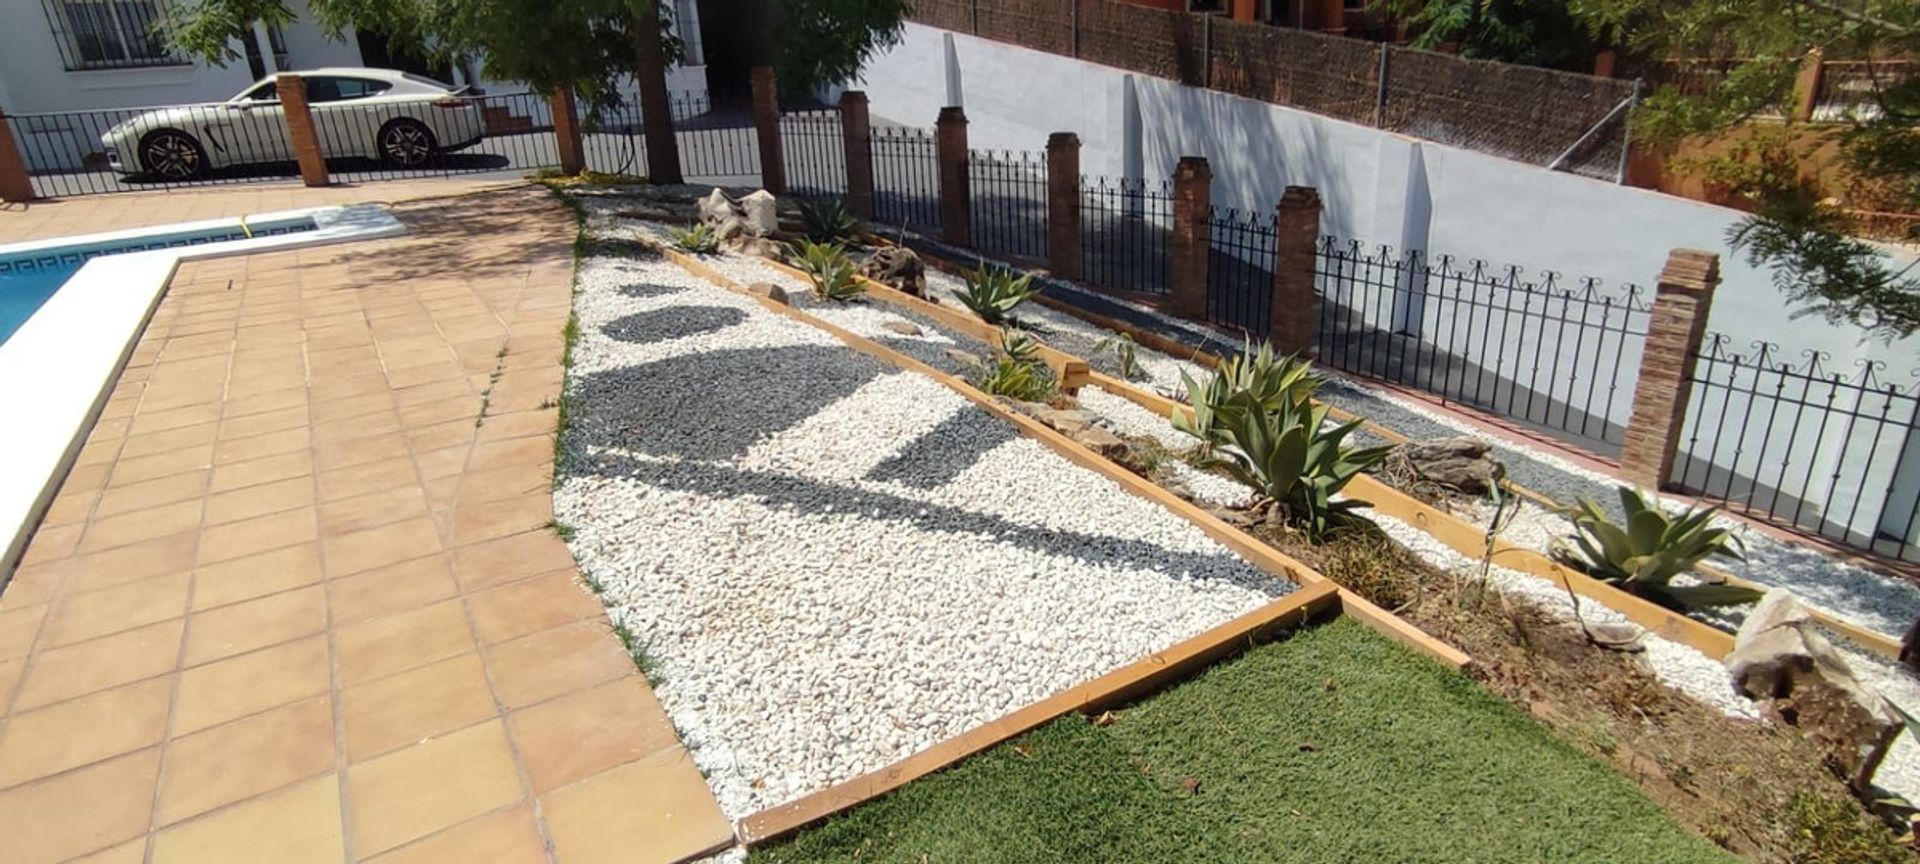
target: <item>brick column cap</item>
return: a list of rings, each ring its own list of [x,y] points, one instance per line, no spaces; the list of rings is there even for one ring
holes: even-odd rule
[[[1278,205],[1282,210],[1301,210],[1321,207],[1322,203],[1316,187],[1306,186],[1286,186]]]
[[[1077,147],[1081,145],[1078,135],[1073,132],[1054,132],[1049,135],[1046,146],[1050,149],[1057,147]]]
[[[1698,249],[1680,248],[1672,250],[1658,278],[1657,289],[1664,291],[1712,292],[1720,280],[1720,259],[1718,254]]]
[[[851,103],[867,103],[869,99],[865,92],[860,90],[844,90],[840,96],[839,103],[843,105]]]
[[[946,106],[941,108],[938,115],[937,122],[941,124],[954,123],[966,123],[967,119],[962,106]]]
[[[1210,165],[1206,157],[1196,156],[1184,156],[1179,160],[1176,170],[1176,177],[1211,177]]]

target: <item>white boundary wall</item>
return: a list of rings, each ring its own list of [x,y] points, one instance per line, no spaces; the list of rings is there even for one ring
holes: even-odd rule
[[[1887,379],[1906,386],[1908,370],[1920,364],[1920,338],[1887,345],[1862,340],[1858,330],[1812,317],[1795,318],[1765,272],[1751,267],[1726,247],[1727,230],[1744,216],[1738,211],[1545,169],[1169,81],[910,23],[901,44],[870,61],[860,79],[876,117],[926,128],[949,98],[949,75],[957,68],[958,89],[970,122],[970,143],[977,148],[1041,151],[1050,132],[1073,131],[1083,141],[1082,170],[1089,175],[1168,177],[1181,155],[1207,156],[1213,166],[1215,204],[1269,212],[1288,185],[1314,186],[1325,204],[1324,234],[1521,267],[1531,274],[1550,268],[1569,280],[1592,275],[1608,287],[1637,282],[1649,291],[1671,248],[1692,247],[1721,253],[1724,278],[1709,326],[1745,350],[1754,339],[1778,342],[1789,359],[1808,349],[1830,353],[1829,369],[1848,374],[1869,359],[1888,363]],[[1889,482],[1893,459],[1861,475],[1844,471],[1834,510],[1851,509],[1854,492],[1876,501]],[[1846,441],[1828,440],[1825,447],[1801,455],[1828,465],[1846,450]],[[1860,507],[1854,525],[1869,525],[1878,515],[1879,506]],[[1132,123],[1125,106],[1132,89],[1139,119]],[[1636,357],[1621,370],[1629,394]],[[1614,407],[1622,422],[1631,397]],[[1754,428],[1744,444],[1757,447],[1759,430]],[[1738,449],[1723,441],[1723,454]]]

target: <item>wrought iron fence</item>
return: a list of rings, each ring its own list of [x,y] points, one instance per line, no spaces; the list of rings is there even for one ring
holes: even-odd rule
[[[1026,258],[1044,258],[1047,254],[1047,165],[1044,155],[1027,151],[969,151],[970,215],[973,245],[982,251]]]
[[[683,177],[690,181],[702,181],[722,185],[758,186],[762,178],[756,129],[750,112],[743,109],[715,109],[705,93],[689,92],[673,96],[671,109]],[[640,124],[634,124],[634,134],[641,134]],[[637,97],[633,102],[637,109]]]
[[[845,196],[847,190],[847,172],[844,150],[844,137],[839,110],[829,109],[787,113],[780,118],[780,133],[787,191],[798,196],[829,197]]]
[[[882,223],[928,233],[937,233],[940,227],[937,143],[931,132],[907,127],[875,126],[870,131],[871,156],[873,164],[876,218]]]
[[[1416,250],[1404,253],[1325,237],[1317,253],[1315,271],[1321,302],[1317,339],[1320,362],[1343,370],[1412,387],[1534,426],[1604,455],[1617,455],[1632,400],[1632,385],[1647,334],[1650,303],[1641,287],[1629,284],[1610,292],[1592,277],[1564,287],[1560,275],[1548,270],[1531,277],[1515,266],[1497,267],[1478,261],[1458,262],[1448,256],[1427,257]]]
[[[1711,332],[1696,357],[1689,408],[1671,481],[1680,489],[1726,502],[1734,510],[1886,554],[1913,559],[1915,532],[1920,515],[1920,401],[1914,383],[1885,380],[1886,364],[1872,360],[1857,361],[1852,372],[1830,369],[1832,357],[1824,351],[1804,350],[1794,359],[1776,343],[1755,340],[1743,354],[1730,336]]]
[[[1277,234],[1274,215],[1228,209],[1215,208],[1210,215],[1209,233],[1210,241],[1208,275],[1208,319],[1213,323],[1238,329],[1257,338],[1265,338],[1270,330]]]
[[[1124,290],[1163,294],[1170,289],[1168,244],[1173,225],[1171,182],[1102,178],[1082,178],[1083,274],[1089,283]]]
[[[401,103],[372,103],[348,99],[313,103],[310,108],[322,153],[326,155],[330,175],[343,182],[364,182],[418,177],[503,172],[518,175],[559,164],[557,142],[553,136],[550,103],[544,95],[524,92]]]

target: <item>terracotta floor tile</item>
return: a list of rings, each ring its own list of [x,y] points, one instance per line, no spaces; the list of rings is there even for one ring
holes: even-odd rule
[[[174,575],[191,571],[197,551],[199,532],[197,528],[181,533],[94,553],[74,557],[67,590],[69,595],[104,589],[158,576]]]
[[[472,449],[470,445],[463,444],[437,450],[414,454],[421,475],[428,479],[456,476],[464,471]]]
[[[502,724],[495,719],[350,767],[348,779],[354,829],[354,854],[365,858],[521,799],[522,792]]]
[[[176,619],[37,653],[31,659],[29,674],[25,676],[14,711],[21,712],[169,672],[175,669],[185,619]]]
[[[75,492],[59,494],[50,505],[42,517],[42,525],[70,525],[84,520],[93,514],[95,506],[101,497],[98,491],[84,490]]]
[[[513,738],[523,760],[535,793],[541,794],[678,744],[676,732],[642,677],[630,675],[587,690],[570,694],[515,712],[510,719]]]
[[[534,436],[550,438],[557,429],[557,409],[549,408],[537,409],[491,415],[480,428],[478,436],[482,441],[492,441]]]
[[[192,605],[196,612],[316,583],[323,578],[318,543],[304,543],[201,567],[195,571]]]
[[[482,442],[475,450],[470,467],[476,471],[502,467],[524,467],[531,468],[550,465],[552,457],[552,444],[549,440],[538,438],[516,438],[507,440]]]
[[[308,428],[310,419],[304,387],[279,393],[261,394],[228,402],[228,416],[221,423],[221,434],[230,437],[241,438],[294,428]]]
[[[67,864],[144,864],[146,845],[145,836],[91,854],[70,860]]]
[[[210,467],[212,463],[213,444],[209,443],[202,446],[190,447],[149,456],[118,460],[114,465],[107,484],[110,489]]]
[[[404,434],[394,431],[334,442],[323,443],[316,447],[318,467],[324,472],[389,459],[405,457],[411,452]]]
[[[732,827],[720,811],[691,757],[681,748],[675,746],[543,796],[542,805],[559,859],[570,864],[621,864],[633,861],[676,861],[721,849],[733,843]]]
[[[329,586],[329,601],[333,617],[333,626],[339,628],[418,608],[457,595],[458,587],[453,578],[450,565],[443,556],[435,555],[332,580]]]
[[[0,660],[12,659],[27,656],[35,639],[43,625],[50,607],[46,604],[28,606],[0,608]]]
[[[399,486],[419,486],[420,478],[410,458],[399,458],[329,471],[320,475],[320,488],[322,500],[329,501],[354,497]]]
[[[441,550],[440,531],[430,518],[415,518],[371,529],[326,537],[323,541],[327,570],[330,577],[346,576],[420,557]]]
[[[161,478],[107,489],[99,494],[95,513],[96,517],[117,515],[198,497],[206,492],[211,474],[209,470],[201,469]]]
[[[66,774],[0,792],[0,859],[17,864],[49,864],[103,849],[141,835],[147,827],[157,780],[160,750],[156,747],[93,765]]]
[[[335,763],[331,697],[322,696],[294,703],[169,741],[164,750],[156,824],[166,825],[204,813],[208,810],[331,771]]]
[[[317,498],[312,478],[303,476],[217,493],[208,498],[203,524],[207,526],[217,526],[245,519],[278,513],[312,505]]]
[[[191,530],[199,526],[204,504],[198,497],[187,500],[95,519],[88,523],[77,551],[83,553],[122,546]]]
[[[10,702],[24,672],[26,664],[26,658],[17,658],[0,662],[0,707]]]
[[[482,663],[477,654],[464,654],[344,690],[342,694],[342,713],[348,759],[358,763],[396,748],[473,725],[496,715],[496,709]]]
[[[465,591],[475,591],[573,567],[573,560],[563,541],[549,531],[536,530],[467,546],[455,550],[455,574]]]
[[[224,492],[266,483],[310,476],[314,472],[311,454],[304,451],[295,451],[248,461],[221,465],[215,468],[210,488],[214,492]]]
[[[404,485],[352,498],[323,502],[319,509],[322,534],[327,536],[342,535],[379,527],[428,515],[427,500],[419,486]]]
[[[428,452],[458,446],[469,445],[475,440],[479,433],[471,421],[466,419],[456,419],[451,421],[420,428],[411,429],[404,433],[409,449],[418,452]]]
[[[338,864],[345,859],[338,776],[327,774],[198,819],[169,827],[155,835],[151,861],[157,864]]]
[[[450,544],[457,547],[500,538],[527,531],[544,528],[553,521],[551,493],[544,491],[522,497],[455,508]]]
[[[188,669],[180,674],[171,733],[183,735],[303,698],[328,692],[331,686],[331,670],[326,636],[317,635]]]
[[[12,716],[0,741],[0,789],[156,744],[162,739],[173,683],[172,678],[157,678],[112,689]]]
[[[42,648],[56,647],[180,616],[185,613],[188,599],[189,573],[178,573],[128,583],[111,589],[81,594],[70,594],[57,601],[47,620]]]
[[[448,862],[466,862],[470,864],[545,864],[549,860],[529,807],[521,805],[479,816],[371,859],[369,864],[444,864]]]
[[[473,650],[475,643],[461,603],[455,599],[339,630],[337,637],[341,686],[350,687],[442,659]]]
[[[245,437],[224,437],[215,445],[214,460],[216,465],[237,463],[306,449],[311,446],[311,430],[304,425]]]
[[[575,578],[571,571],[564,571],[469,595],[468,600],[475,629],[484,645],[517,638],[584,618],[597,617],[602,614],[602,603]]]
[[[218,430],[218,423],[210,421],[168,430],[128,436],[124,441],[119,456],[122,460],[157,455],[187,448],[213,444]]]
[[[70,557],[18,568],[0,590],[0,603],[9,608],[15,608],[46,603],[51,600],[58,589],[69,581],[74,568],[75,558]]]
[[[203,565],[247,556],[296,544],[311,542],[318,538],[317,513],[313,507],[302,507],[297,509],[266,515],[202,529],[197,559]]]
[[[189,667],[318,632],[326,628],[327,614],[324,587],[317,585],[195,613],[190,618],[183,664]]]
[[[603,618],[580,621],[493,646],[487,650],[488,661],[499,699],[510,707],[521,707],[635,673],[635,666]]]
[[[420,428],[458,420],[473,421],[479,414],[482,403],[478,393],[439,401],[403,407],[399,411],[402,422],[409,428]]]

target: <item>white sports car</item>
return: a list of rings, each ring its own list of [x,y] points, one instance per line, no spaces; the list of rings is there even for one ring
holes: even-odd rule
[[[486,125],[478,102],[443,83],[407,73],[371,68],[324,68],[301,73],[323,154],[329,158],[354,157],[377,159],[400,169],[421,167],[436,155],[470,146],[482,139]],[[295,158],[274,79],[267,77],[223,103],[171,107],[143,113],[113,127],[102,136],[113,170],[165,180],[194,179],[213,169],[246,164],[289,162]]]

